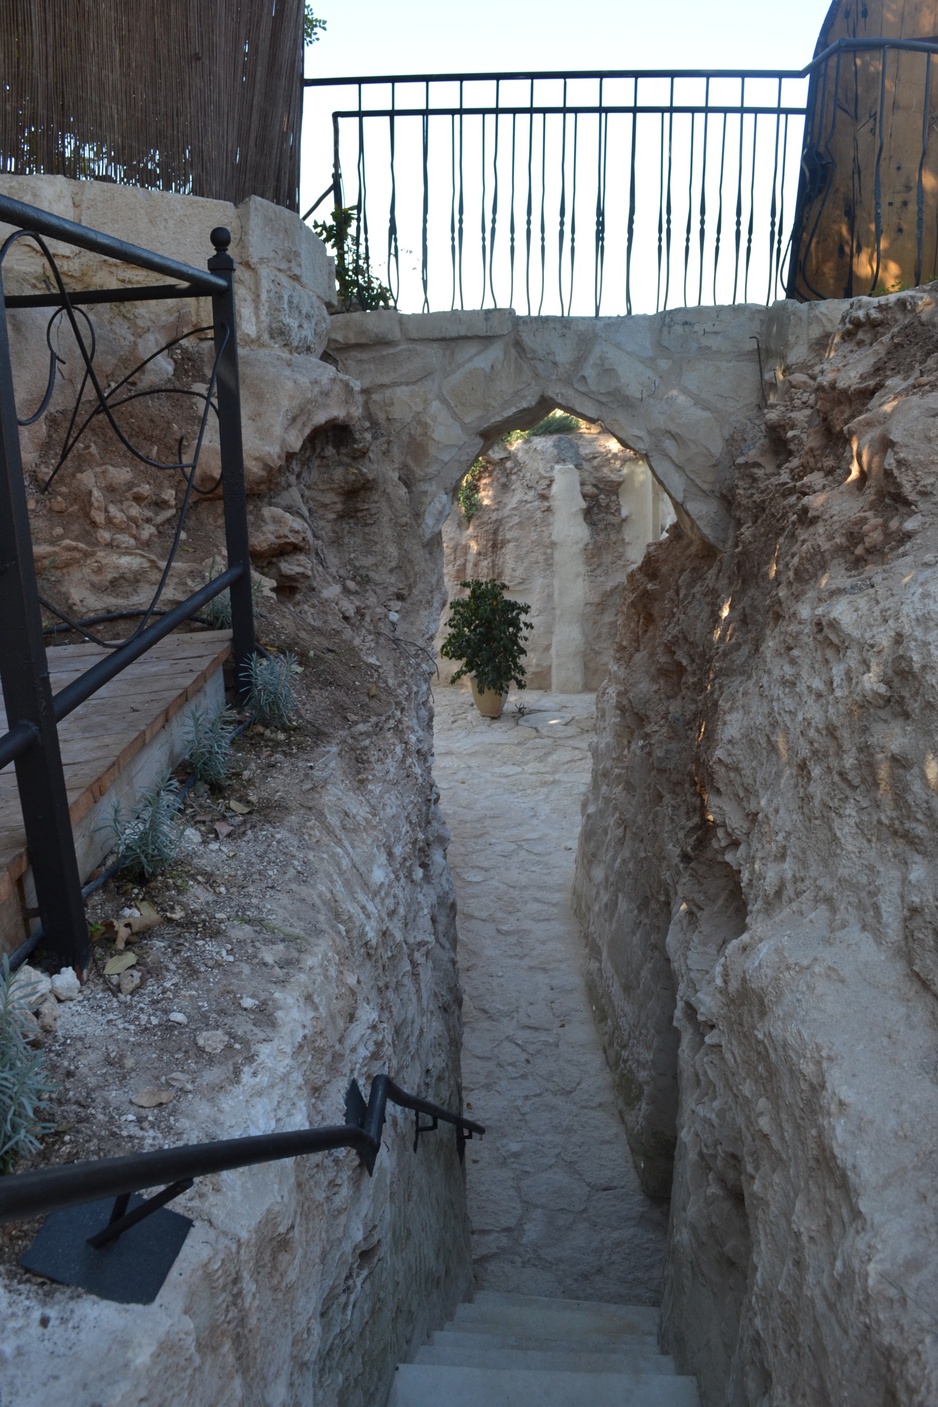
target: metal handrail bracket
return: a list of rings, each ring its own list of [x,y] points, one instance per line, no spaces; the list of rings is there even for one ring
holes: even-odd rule
[[[345,1097],[346,1124],[195,1144],[50,1168],[0,1178],[0,1223],[49,1212],[36,1238],[19,1262],[26,1270],[57,1282],[81,1287],[103,1299],[124,1303],[151,1303],[157,1296],[193,1224],[190,1219],[167,1209],[166,1204],[191,1187],[196,1177],[328,1150],[354,1149],[370,1177],[379,1152],[388,1102],[413,1111],[416,1117],[415,1153],[420,1135],[444,1122],[455,1127],[460,1162],[466,1141],[485,1132],[483,1125],[405,1091],[385,1073],[373,1078],[367,1102],[354,1079]],[[162,1189],[144,1200],[137,1190],[161,1185]],[[431,1118],[432,1126],[420,1125],[421,1113]]]

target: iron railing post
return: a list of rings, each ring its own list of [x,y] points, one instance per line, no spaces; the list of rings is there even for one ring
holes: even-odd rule
[[[90,966],[91,954],[42,629],[42,616],[36,575],[19,437],[4,296],[0,286],[0,619],[3,623],[3,648],[0,652],[0,675],[9,729],[26,724],[35,730],[35,741],[14,759],[30,862],[45,941],[62,966],[72,966],[84,977]]]
[[[233,276],[235,265],[228,251],[232,235],[226,228],[219,227],[212,230],[210,237],[217,253],[207,261],[209,270],[225,279],[226,289],[212,295],[215,345],[218,360],[217,393],[222,480],[228,566],[243,568],[240,576],[230,587],[232,615],[232,646],[238,691],[243,699],[247,692],[246,670],[255,651],[255,640],[244,468]]]

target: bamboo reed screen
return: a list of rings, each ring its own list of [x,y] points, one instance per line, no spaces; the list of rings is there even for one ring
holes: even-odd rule
[[[253,193],[294,210],[298,208],[299,145],[302,93],[303,0],[0,0],[0,170],[19,174],[52,173],[74,178],[105,180],[238,202]]]

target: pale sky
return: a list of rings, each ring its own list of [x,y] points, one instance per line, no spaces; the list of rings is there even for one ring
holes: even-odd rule
[[[329,26],[307,53],[307,74],[322,77],[405,73],[608,68],[801,68],[809,61],[830,0],[790,0],[783,6],[758,5],[749,0],[573,0],[396,0],[315,0],[315,10]]]
[[[810,61],[830,0],[788,0],[783,9],[738,0],[628,0],[443,0],[313,0],[315,13],[328,23],[318,42],[306,49],[307,76],[339,79],[359,76],[635,69],[743,69],[801,69]],[[332,163],[331,110],[355,106],[355,90],[324,91],[307,89],[302,165],[301,210],[305,211],[329,187]],[[369,200],[387,165],[378,149],[370,146]],[[398,212],[419,212],[420,191],[402,192]],[[411,251],[410,263],[417,266],[420,232],[402,232],[402,241]],[[348,202],[354,201],[354,169],[343,171]],[[372,229],[387,229],[387,218],[376,203]],[[402,124],[397,162],[402,175],[406,172]],[[320,206],[316,218],[322,218],[331,207],[331,197]],[[422,99],[411,90],[407,101],[420,107]],[[401,304],[412,311],[413,292]]]

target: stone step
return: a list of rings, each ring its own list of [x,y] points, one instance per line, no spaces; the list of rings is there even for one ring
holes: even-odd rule
[[[506,1307],[512,1309],[558,1310],[562,1312],[579,1311],[625,1313],[643,1318],[653,1332],[657,1327],[661,1307],[644,1305],[636,1306],[600,1301],[509,1293],[490,1290],[477,1290],[471,1302],[466,1302],[477,1307]]]
[[[580,1346],[537,1348],[479,1344],[479,1339],[487,1336],[455,1335],[446,1342],[438,1342],[446,1334],[434,1334],[432,1343],[419,1349],[414,1360],[419,1364],[436,1364],[465,1367],[534,1369],[562,1372],[634,1374],[638,1372],[674,1376],[676,1371],[672,1358],[651,1350],[635,1350],[629,1354],[617,1353],[613,1350],[586,1351]]]
[[[431,1343],[442,1345],[471,1342],[481,1349],[502,1348],[549,1352],[573,1353],[586,1351],[595,1354],[658,1356],[657,1336],[651,1334],[629,1335],[613,1334],[608,1336],[588,1334],[547,1334],[513,1330],[501,1331],[494,1325],[451,1324],[432,1335]]]
[[[402,1364],[397,1371],[387,1407],[699,1407],[696,1385],[692,1378],[645,1373],[589,1373],[428,1365]]]
[[[451,1328],[496,1326],[500,1332],[533,1332],[544,1338],[556,1334],[571,1338],[590,1335],[605,1337],[657,1333],[659,1309],[647,1306],[626,1306],[577,1301],[505,1296],[494,1299],[480,1295],[472,1302],[458,1306]]]

